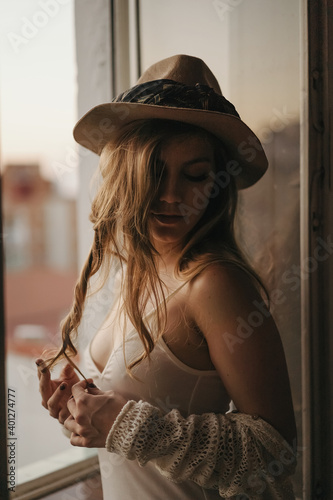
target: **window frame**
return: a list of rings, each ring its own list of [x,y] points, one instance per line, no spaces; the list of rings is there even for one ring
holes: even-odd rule
[[[48,459],[33,463],[20,469],[21,480],[16,486],[14,496],[10,495],[10,498],[14,498],[17,500],[32,500],[52,493],[83,480],[99,471],[99,466],[98,457],[95,449],[86,449],[78,448],[56,454]]]
[[[314,255],[315,250],[318,245],[318,237],[327,242],[332,234],[333,222],[332,216],[333,208],[332,175],[333,161],[333,147],[330,140],[333,114],[333,56],[332,18],[333,4],[332,0],[324,0],[320,2],[303,1],[303,8],[307,21],[306,45],[307,49],[307,57],[303,79],[305,86],[305,114],[304,141],[303,188],[302,208],[303,218],[302,224],[303,236],[301,240],[302,248],[302,262]],[[332,301],[333,287],[333,270],[332,257],[318,263],[318,268],[303,285],[302,307],[303,315],[302,319],[303,409],[303,480],[304,498],[333,498],[333,480],[331,472],[333,465],[333,424],[332,420],[333,376],[329,361],[333,356],[333,331],[330,327],[333,319],[333,313],[329,305]]]

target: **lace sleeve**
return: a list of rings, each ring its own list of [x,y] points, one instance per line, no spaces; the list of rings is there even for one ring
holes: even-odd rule
[[[277,499],[290,500],[295,498],[289,477],[294,472],[296,464],[296,455],[290,446],[272,426],[259,417],[239,413],[191,415],[186,419],[175,409],[165,415],[157,408],[145,402],[129,401],[121,411],[110,431],[106,441],[106,447],[108,451],[121,455],[131,460],[137,459],[140,465],[144,466],[148,461],[153,461],[162,474],[174,482],[190,480],[205,488],[218,489],[221,497],[228,499],[272,500]]]

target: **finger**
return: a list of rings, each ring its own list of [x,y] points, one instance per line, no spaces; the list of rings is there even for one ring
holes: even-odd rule
[[[79,379],[75,372],[73,367],[68,363],[67,363],[62,370],[60,376],[63,380],[69,380],[75,378],[78,380],[80,380]]]
[[[82,396],[78,395],[76,401],[73,395],[67,402],[67,407],[70,413],[76,421],[77,423],[81,424],[86,424],[89,420],[89,411],[87,414],[87,407],[86,405],[87,401],[87,395],[83,389]],[[92,396],[88,396],[89,397],[93,397]]]
[[[70,440],[70,442],[72,446],[83,447],[89,448],[94,447],[91,443],[90,445],[90,440],[85,437],[72,433]]]
[[[39,380],[41,376],[41,372],[44,367],[43,364],[44,366],[44,360],[41,358],[39,358],[35,360],[36,366],[37,364],[37,373]]]
[[[72,394],[74,398],[75,399],[83,395],[83,394],[88,392],[94,394],[101,392],[95,385],[93,382],[93,379],[87,379],[87,381],[83,380],[77,383],[72,386]]]
[[[102,392],[95,384],[93,380],[94,379],[87,379],[87,383],[86,385],[85,392],[88,392],[94,394],[98,394],[101,392]]]
[[[65,421],[64,422],[64,426],[67,430],[76,435],[81,435],[83,431],[83,427],[78,424],[73,416],[74,415],[69,415]]]
[[[84,427],[78,425],[75,421],[71,419],[67,419],[63,425],[71,432],[70,442],[73,446],[86,447],[90,448],[95,446],[96,442],[97,444],[96,437],[94,440],[92,437],[87,431]],[[103,441],[102,446],[105,445]],[[97,446],[101,448],[101,445]]]
[[[68,417],[72,416],[71,415],[67,407],[67,405],[60,410],[58,417],[58,420],[63,426]]]
[[[81,436],[75,435],[74,436],[73,432],[70,438],[70,443],[72,446],[83,447],[82,442],[82,440]]]
[[[86,420],[87,416],[83,407],[85,407],[87,403],[87,397],[90,392],[90,396],[95,395],[101,393],[101,392],[93,383],[92,379],[87,379],[87,381],[83,380],[73,385],[71,389],[72,393],[72,397],[68,399],[67,405],[68,409],[75,419],[80,419],[80,423]],[[86,385],[88,381],[88,386]]]
[[[71,390],[74,401],[79,398],[83,396],[87,391],[84,390],[87,388],[87,383],[83,380],[73,385]],[[73,400],[68,401],[73,403]]]
[[[76,412],[76,405],[75,400],[73,396],[69,396],[71,397],[67,400],[67,407],[70,414],[75,418]]]
[[[43,373],[41,371],[39,382],[39,390],[41,394],[42,398],[42,403],[44,407],[45,405],[52,395],[53,394],[53,390],[51,382],[51,377],[50,372],[47,368]]]
[[[69,398],[71,393],[71,389],[69,385],[64,382],[62,382],[54,392],[52,396],[48,399],[47,403],[47,407],[51,416],[55,418],[59,418],[59,413],[64,407],[68,413],[67,405],[67,401]]]

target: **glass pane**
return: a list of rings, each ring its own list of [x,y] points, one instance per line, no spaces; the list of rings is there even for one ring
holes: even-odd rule
[[[1,5],[1,78],[0,82],[1,100],[1,160],[3,180],[3,220],[4,224],[7,367],[7,386],[15,391],[15,432],[17,437],[15,455],[16,479],[20,482],[20,469],[71,447],[58,422],[50,417],[42,407],[38,389],[35,360],[46,347],[59,347],[59,324],[71,304],[74,284],[77,278],[76,225],[76,151],[71,132],[76,116],[76,103],[73,1],[38,2],[31,0],[2,0]]]
[[[232,101],[243,119],[261,139],[270,163],[269,171],[256,185],[241,192],[239,210],[239,232],[246,247],[271,292],[272,310],[281,333],[285,349],[291,382],[298,429],[299,445],[301,446],[302,431],[300,297],[299,217],[300,111],[301,86],[300,77],[300,2],[296,0],[254,0],[250,2],[242,0],[184,1],[171,0],[167,3],[150,0],[140,0],[142,71],[157,60],[176,54],[188,54],[202,58],[216,75],[225,96]],[[302,497],[301,455],[294,481],[296,496]]]

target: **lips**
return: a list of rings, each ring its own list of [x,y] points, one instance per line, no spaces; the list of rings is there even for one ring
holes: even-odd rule
[[[152,213],[153,217],[158,221],[164,224],[171,224],[179,222],[183,217],[180,215],[175,214],[157,213]]]

